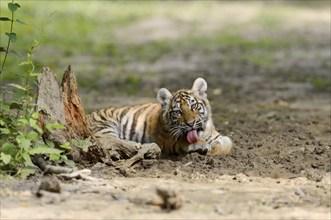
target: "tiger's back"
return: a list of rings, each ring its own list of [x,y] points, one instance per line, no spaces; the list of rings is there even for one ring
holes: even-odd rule
[[[91,132],[93,133],[95,137],[102,137],[106,135],[112,135],[122,140],[131,141],[143,144],[144,143],[149,143],[156,142],[156,137],[155,139],[158,123],[159,125],[158,121],[162,111],[160,104],[156,103],[146,103],[137,105],[121,107],[113,107],[99,110],[88,115],[87,114],[87,118]]]

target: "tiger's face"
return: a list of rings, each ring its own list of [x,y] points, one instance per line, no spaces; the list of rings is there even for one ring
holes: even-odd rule
[[[157,98],[162,106],[163,112],[163,118],[166,122],[165,124],[166,128],[173,137],[177,139],[182,136],[186,136],[188,142],[191,143],[197,142],[199,133],[203,132],[206,127],[207,122],[211,115],[209,102],[208,102],[206,93],[207,89],[207,84],[205,80],[201,78],[195,79],[195,81],[191,90],[180,90],[172,94],[168,90],[164,88],[160,89],[158,93]]]

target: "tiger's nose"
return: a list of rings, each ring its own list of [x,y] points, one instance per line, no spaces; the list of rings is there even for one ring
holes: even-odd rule
[[[195,120],[189,120],[191,121],[187,121],[186,124],[187,125],[191,127],[194,127],[195,123]]]

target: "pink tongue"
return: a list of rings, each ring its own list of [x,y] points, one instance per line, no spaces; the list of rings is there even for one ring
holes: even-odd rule
[[[190,143],[194,143],[198,141],[198,135],[197,130],[192,130],[188,132],[187,135],[187,141]]]

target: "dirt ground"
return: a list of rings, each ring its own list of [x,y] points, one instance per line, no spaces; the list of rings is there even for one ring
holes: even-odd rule
[[[1,189],[1,219],[331,219],[331,116],[330,83],[326,85],[320,82],[330,82],[330,19],[330,13],[320,9],[308,9],[304,15],[297,13],[297,22],[291,21],[283,27],[281,32],[273,33],[268,37],[280,39],[295,35],[307,40],[285,48],[267,49],[273,56],[273,64],[266,65],[238,59],[246,48],[222,50],[222,46],[208,51],[197,48],[179,53],[166,53],[150,65],[133,62],[124,68],[123,76],[132,71],[138,72],[139,78],[139,90],[129,95],[120,92],[121,86],[111,82],[112,78],[101,80],[99,90],[81,89],[81,94],[85,107],[90,110],[113,105],[125,105],[155,100],[155,88],[166,87],[171,90],[190,87],[196,77],[201,76],[205,78],[208,84],[208,96],[211,102],[215,124],[220,132],[231,137],[234,142],[234,147],[230,156],[203,156],[194,154],[178,157],[143,161],[126,172],[101,164],[96,164],[91,167],[93,180],[61,180],[62,192],[58,195],[47,195],[38,199],[35,195],[40,179],[35,177],[23,182],[11,178],[2,180]],[[118,35],[123,41],[137,44],[152,41],[156,38],[176,38],[175,34],[165,32],[163,28],[175,29],[176,22],[165,18],[155,18],[119,30]],[[163,210],[159,207],[144,204],[143,200],[158,199],[155,190],[158,186],[176,191],[182,200],[182,208],[173,211]],[[249,25],[238,32],[249,39],[266,34],[253,25]],[[145,30],[148,34],[146,38],[138,37],[134,42],[133,33]],[[250,51],[250,56],[263,56],[262,49],[257,48]],[[209,32],[214,21],[205,19],[204,31]],[[190,25],[189,19],[183,19],[181,25]],[[254,12],[247,10],[242,19]],[[139,74],[147,70],[153,74]]]

